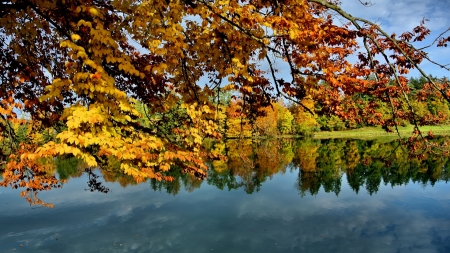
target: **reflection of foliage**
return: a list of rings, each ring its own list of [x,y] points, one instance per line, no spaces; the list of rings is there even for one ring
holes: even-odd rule
[[[248,193],[258,192],[266,180],[278,173],[284,173],[287,168],[299,168],[297,186],[298,190],[302,196],[306,194],[317,195],[321,189],[325,192],[340,193],[342,178],[345,172],[349,186],[358,194],[362,188],[370,194],[377,193],[381,184],[388,185],[393,187],[407,184],[412,181],[425,185],[429,184],[433,185],[440,180],[447,182],[450,178],[450,159],[446,156],[440,156],[430,153],[424,155],[423,159],[408,157],[409,151],[401,147],[399,141],[381,143],[374,140],[369,141],[340,139],[320,140],[307,139],[295,141],[286,139],[276,139],[258,140],[245,139],[241,140],[230,140],[226,142],[208,141],[204,143],[204,147],[217,156],[208,162],[210,168],[207,179],[207,184],[215,186],[222,190],[231,190],[241,188]],[[149,180],[150,186],[155,191],[164,191],[175,196],[183,188],[189,192],[201,187],[203,181],[191,174],[184,173],[182,167],[174,165],[164,176],[170,176],[173,181],[153,179]],[[56,169],[61,180],[82,175],[85,165],[79,160],[73,157],[68,157],[64,159],[48,160],[42,160],[40,166],[47,169],[42,171],[41,177],[54,175]],[[103,176],[105,182],[118,182],[124,187],[137,184],[132,176],[124,174],[120,167],[120,163],[113,158],[109,158],[99,169]],[[99,176],[87,169],[89,175],[88,190],[107,193],[108,189],[99,182]],[[31,204],[49,205],[36,198],[37,191],[31,187],[23,194]],[[435,139],[435,143],[445,143],[444,136]],[[226,156],[227,160],[216,159],[221,155]],[[21,180],[33,180],[33,174],[29,177]]]
[[[447,182],[450,178],[449,169],[450,161],[448,157],[436,155],[432,153],[424,154],[424,159],[409,158],[408,151],[400,146],[398,141],[387,143],[379,143],[375,141],[349,140],[338,139],[334,140],[323,140],[314,146],[313,142],[306,140],[297,145],[296,157],[293,161],[299,168],[298,188],[302,196],[307,192],[313,195],[317,194],[322,186],[325,192],[332,192],[339,194],[341,183],[342,173],[346,173],[348,184],[357,194],[363,186],[369,194],[377,193],[381,184],[394,186],[405,185],[411,181],[420,183],[424,185],[429,184],[433,185],[440,180]],[[436,139],[437,143],[442,142]]]
[[[196,189],[200,187],[203,180],[199,179],[193,175],[185,173],[184,174],[180,166],[173,166],[170,171],[166,172],[168,176],[171,176],[174,180],[170,181],[151,179],[150,184],[151,188],[155,191],[161,191],[164,189],[169,194],[176,195],[180,191],[182,184],[186,191],[191,192]]]
[[[237,189],[243,186],[242,182],[237,182],[236,178],[231,171],[227,171],[219,172],[213,169],[209,171],[207,180],[208,184],[216,186],[218,189],[222,190],[226,188],[227,190]]]
[[[105,166],[103,166],[101,172],[106,183],[107,182],[119,182],[119,184],[123,187],[125,187],[129,185],[136,185],[137,183],[135,179],[130,175],[128,175],[124,174],[122,170],[120,168],[120,164],[118,160],[113,157],[109,157],[107,161]]]
[[[80,177],[83,173],[84,172],[81,166],[83,162],[79,159],[75,157],[69,157],[67,158],[59,158],[55,159],[55,163],[58,174],[60,179],[66,180],[70,178],[71,177]]]
[[[345,155],[344,154],[345,163],[347,171],[350,170],[354,169],[360,161],[360,153],[359,155],[357,144],[355,140],[350,140],[346,142],[348,143],[347,144],[344,149]]]
[[[38,205],[51,208],[54,208],[54,205],[50,203],[46,203],[37,197],[38,191],[30,189],[27,189],[21,193],[21,196],[25,198],[30,205]]]
[[[326,193],[327,192],[333,192],[337,195],[339,194],[341,186],[342,167],[343,149],[343,143],[336,140],[324,140],[321,146],[311,150],[318,150],[312,154],[306,155],[301,154],[305,152],[304,148],[298,151],[300,155],[298,158],[300,160],[299,164],[305,164],[303,170],[300,166],[298,185],[302,196],[308,190],[313,195],[317,194],[322,185]],[[316,163],[314,167],[311,166],[312,163]]]
[[[287,140],[245,140],[230,140],[226,142],[209,142],[204,145],[214,153],[226,155],[228,160],[213,160],[209,162],[210,169],[208,173],[207,183],[221,189],[231,190],[241,188],[248,193],[258,192],[267,179],[278,173],[284,173],[288,167],[293,168],[299,168],[298,189],[303,197],[306,193],[317,195],[321,188],[326,192],[340,193],[343,174],[345,173],[349,186],[357,193],[364,187],[370,195],[376,193],[382,183],[393,187],[406,184],[411,181],[423,184],[433,184],[439,180],[447,181],[450,177],[449,158],[429,155],[423,160],[408,158],[408,151],[400,147],[398,141],[387,143],[380,143],[376,141],[351,140],[341,139],[320,140],[306,139],[297,141]],[[173,168],[168,173],[176,180],[169,182],[151,180],[151,185],[154,190],[160,190],[164,189],[171,194],[177,194],[183,185],[186,189],[191,190],[200,187],[201,182],[181,173],[180,169]]]
[[[222,190],[225,186],[230,190],[242,187],[247,193],[258,192],[262,184],[267,178],[272,176],[277,173],[284,172],[294,156],[292,152],[292,142],[289,140],[266,140],[262,141],[242,140],[230,140],[225,143],[226,147],[223,152],[227,155],[229,161],[223,162],[212,162],[212,169],[209,174],[208,183],[216,186]],[[217,145],[223,145],[219,143]]]
[[[167,193],[174,195],[176,195],[179,191],[181,187],[180,178],[187,176],[181,173],[181,169],[178,167],[174,167],[176,168],[173,168],[169,171],[166,173],[168,174],[174,178],[174,180],[170,181],[161,181],[154,179],[150,179],[150,184],[151,188],[155,191],[160,191],[163,189],[165,189]]]
[[[319,169],[319,174],[322,179],[322,184],[324,188],[325,192],[333,192],[337,195],[339,194],[341,185],[341,180],[343,164],[345,142],[341,142],[337,140],[329,140],[324,142],[318,150],[319,155],[320,159],[317,160],[317,166]]]
[[[315,141],[311,139],[307,139],[299,141],[298,141],[294,144],[296,144],[295,149],[295,153],[296,155],[293,160],[294,166],[298,167],[303,171],[310,172],[314,172],[316,169],[316,158],[317,160],[319,153],[318,155],[317,149],[318,149],[320,145],[320,141]]]
[[[99,176],[94,173],[93,173],[91,169],[86,168],[85,170],[88,174],[89,178],[89,181],[87,182],[89,189],[85,189],[92,192],[97,191],[103,193],[108,193],[110,189],[102,185],[102,182],[98,181]]]

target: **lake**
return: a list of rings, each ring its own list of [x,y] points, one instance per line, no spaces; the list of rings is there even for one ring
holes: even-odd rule
[[[406,152],[394,142],[351,140],[275,140],[271,141],[237,141],[210,146],[229,156],[228,161],[211,161],[208,179],[201,181],[175,170],[171,173],[177,179],[170,183],[151,180],[140,184],[112,169],[108,171],[86,171],[73,163],[59,164],[56,174],[68,180],[61,188],[38,193],[39,199],[53,204],[54,208],[30,204],[20,196],[20,189],[0,188],[0,252],[428,252],[450,252],[450,191],[448,167],[450,163],[448,158],[429,155],[424,160],[408,159]]]

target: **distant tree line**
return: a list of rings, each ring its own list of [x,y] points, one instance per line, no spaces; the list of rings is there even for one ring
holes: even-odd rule
[[[360,108],[371,108],[370,115],[355,116],[349,117],[335,115],[323,111],[325,107],[319,103],[315,102],[307,96],[302,100],[301,104],[286,102],[282,100],[276,101],[259,108],[256,112],[249,113],[252,109],[244,99],[234,97],[226,93],[216,105],[217,109],[216,119],[225,137],[273,136],[284,135],[298,135],[307,136],[319,131],[339,131],[349,129],[355,129],[363,127],[380,125],[390,127],[394,125],[405,126],[410,124],[427,125],[450,124],[450,113],[449,104],[444,98],[424,92],[430,88],[427,79],[423,77],[417,78],[412,77],[409,81],[408,85],[409,101],[400,106],[406,107],[411,104],[414,115],[406,116],[392,110],[389,100],[379,101],[369,94],[355,93],[351,95],[341,94],[347,99],[354,100]],[[447,83],[447,78],[438,78],[430,76],[436,83]]]

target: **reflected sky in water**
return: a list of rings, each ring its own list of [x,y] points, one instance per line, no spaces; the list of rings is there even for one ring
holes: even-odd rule
[[[55,205],[54,209],[31,206],[19,196],[20,191],[0,187],[0,252],[450,252],[450,185],[439,181],[434,186],[411,183],[393,188],[382,184],[377,193],[370,195],[363,189],[357,194],[348,186],[346,175],[342,175],[342,184],[339,196],[333,193],[325,193],[322,188],[317,195],[300,195],[298,189],[298,169],[280,174],[276,174],[262,185],[259,192],[248,194],[242,189],[228,191],[203,183],[200,188],[192,192],[182,190],[175,196],[153,191],[148,183],[123,188],[117,183],[104,184],[111,190],[106,194],[86,191],[87,175],[72,179],[60,189],[39,193],[40,198]]]

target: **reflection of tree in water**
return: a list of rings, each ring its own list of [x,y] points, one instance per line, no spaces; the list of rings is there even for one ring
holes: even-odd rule
[[[120,162],[113,158],[114,157],[109,157],[106,162],[107,163],[103,166],[102,167],[101,172],[106,183],[107,182],[118,182],[122,187],[126,187],[130,185],[136,185],[137,183],[133,177],[129,175],[124,174],[122,169],[120,167]]]
[[[82,176],[86,172],[89,174],[88,189],[106,193],[110,190],[100,184],[97,179],[100,177],[90,170],[85,170],[86,166],[77,158],[71,157],[72,158],[60,159],[56,162],[58,174],[61,179],[68,179]],[[155,179],[149,180],[152,189],[160,191],[164,189],[168,193],[174,195],[178,193],[183,183],[187,191],[192,191],[195,189],[200,187],[202,180],[195,179],[195,177],[185,173],[181,173],[181,169],[174,166],[171,170],[167,172],[167,175],[173,176],[174,180],[172,181],[159,181]],[[103,177],[105,182],[118,182],[123,188],[131,185],[136,185],[137,183],[132,176],[124,174],[122,169],[120,169],[120,163],[112,157],[106,160],[99,170]]]
[[[304,143],[297,146],[297,157],[293,160],[299,164],[299,175],[298,184],[299,190],[302,196],[308,191],[313,195],[317,194],[322,186],[326,192],[333,192],[337,195],[339,194],[341,187],[341,179],[343,172],[342,170],[345,166],[343,158],[344,158],[344,148],[345,143],[339,142],[339,140],[324,140],[321,142],[309,140],[305,140]]]
[[[412,181],[425,185],[429,184],[433,185],[440,180],[448,181],[450,177],[450,162],[447,156],[426,155],[424,159],[408,158],[408,151],[401,147],[397,141],[383,143],[375,140],[370,141],[341,139],[319,140],[308,139],[295,141],[274,139],[264,140],[231,140],[224,143],[210,143],[209,147],[213,152],[227,156],[229,160],[213,160],[209,162],[210,169],[208,173],[207,183],[221,189],[235,189],[242,188],[248,193],[258,192],[267,179],[278,173],[285,173],[286,168],[299,169],[296,187],[302,196],[307,194],[316,195],[322,189],[326,192],[340,193],[342,178],[345,174],[349,185],[357,194],[362,189],[366,189],[369,194],[377,193],[381,184],[393,186],[404,185]],[[170,181],[149,180],[151,188],[156,191],[163,191],[175,195],[183,188],[190,192],[200,187],[203,182],[190,174],[182,173],[181,168],[175,166],[165,174],[175,179]],[[136,181],[131,176],[123,174],[118,162],[112,159],[108,159],[99,170],[106,182],[119,182],[121,186],[135,185]],[[68,158],[55,160],[56,169],[61,179],[67,180],[74,177],[80,177],[85,171],[85,166],[77,158]],[[98,176],[88,170],[89,178],[88,189],[107,193],[108,189],[99,183]]]
[[[208,174],[207,183],[221,189],[235,189],[242,188],[248,193],[258,192],[265,181],[277,173],[283,173],[289,168],[299,169],[297,187],[302,196],[307,194],[316,195],[322,189],[326,192],[332,192],[337,195],[341,192],[342,176],[346,176],[349,186],[357,193],[362,189],[366,189],[369,194],[377,193],[381,184],[395,186],[407,184],[411,181],[423,184],[433,184],[439,180],[447,181],[450,175],[448,168],[450,164],[447,157],[429,155],[426,159],[421,160],[408,158],[407,150],[400,147],[398,141],[383,143],[373,140],[369,141],[340,139],[320,140],[307,139],[295,141],[291,140],[257,140],[243,139],[211,144],[210,148],[215,152],[227,156],[229,160],[214,160],[209,162],[210,168]],[[174,195],[178,193],[182,187],[190,191],[200,187],[201,181],[182,173],[179,169],[174,168],[167,173],[176,180],[169,182],[153,180],[149,181],[153,190],[163,190]]]
[[[77,178],[82,176],[84,172],[84,166],[81,160],[75,157],[68,157],[66,158],[59,158],[55,159],[56,170],[57,170],[60,179],[65,180],[67,180],[71,178]]]
[[[292,141],[281,141],[277,140],[263,141],[254,141],[247,139],[243,140],[232,140],[225,143],[214,143],[210,145],[212,150],[216,153],[228,156],[228,160],[214,160],[209,162],[210,168],[208,174],[207,183],[215,186],[220,189],[226,189],[230,190],[235,189],[242,188],[248,193],[252,193],[259,190],[263,183],[268,178],[279,172],[285,172],[286,167],[290,162],[293,156],[292,151]],[[202,181],[188,174],[182,173],[180,168],[174,167],[165,174],[174,178],[172,182],[164,181],[150,180],[151,188],[158,191],[164,190],[170,194],[177,194],[183,185],[187,191],[192,191],[201,186]]]
[[[292,140],[255,140],[246,139],[242,140],[231,140],[226,142],[220,149],[228,157],[228,161],[214,162],[211,163],[211,169],[208,175],[208,184],[214,185],[221,189],[227,187],[228,190],[242,188],[248,193],[258,192],[264,181],[270,178],[275,174],[280,172],[284,173],[291,161],[293,156],[292,149]]]
[[[59,158],[55,160],[56,169],[61,180],[68,180],[71,178],[76,178],[81,177],[84,173],[88,174],[87,190],[91,191],[91,192],[95,191],[103,193],[109,193],[109,188],[105,187],[101,181],[99,180],[100,176],[96,174],[93,170],[88,168],[81,160],[75,157],[67,157],[63,159]],[[118,172],[119,170],[118,166],[113,166],[116,165],[108,160],[108,162],[102,168],[98,168],[99,172],[103,175],[105,182],[114,182],[118,181],[124,187],[130,184],[136,184],[134,180],[129,180],[131,177]],[[128,181],[123,180],[128,178]]]
[[[303,197],[308,192],[312,195],[317,194],[322,186],[325,192],[333,192],[339,195],[341,184],[342,173],[346,174],[349,186],[357,193],[364,187],[369,194],[377,193],[381,184],[393,186],[405,185],[410,182],[433,185],[440,180],[448,181],[450,176],[449,169],[450,162],[447,156],[441,156],[428,153],[423,160],[408,157],[408,151],[400,146],[398,141],[383,143],[372,141],[336,139],[335,140],[305,141],[297,146],[296,157],[292,160],[299,168],[298,190]]]
[[[91,169],[86,168],[84,172],[88,173],[88,179],[87,186],[88,184],[88,189],[85,189],[92,192],[96,191],[98,192],[105,193],[105,194],[109,192],[109,188],[105,187],[102,183],[102,182],[97,179],[101,176],[96,175]]]
[[[172,195],[176,195],[180,190],[183,185],[186,191],[191,192],[200,187],[203,181],[192,175],[185,173],[183,173],[181,168],[177,166],[173,166],[169,171],[164,174],[168,176],[172,176],[174,180],[170,181],[164,181],[166,180],[159,181],[155,179],[150,179],[150,187],[155,191],[160,191],[164,190],[168,193]]]
[[[92,169],[86,168],[87,166],[79,159],[75,157],[68,157],[63,159],[59,158],[55,160],[56,169],[61,180],[67,180],[71,178],[76,178],[81,177],[84,173],[88,174],[87,190],[93,192],[95,191],[103,193],[108,193],[110,188],[105,187],[101,181],[99,180],[100,176],[95,173]],[[104,174],[105,169],[98,170],[103,174]],[[106,182],[108,182],[105,177],[104,177]]]

